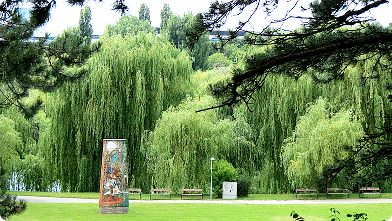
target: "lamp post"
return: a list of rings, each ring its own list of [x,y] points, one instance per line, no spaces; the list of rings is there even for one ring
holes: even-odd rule
[[[212,199],[212,162],[215,160],[214,157],[212,157],[210,158],[211,162],[211,175],[210,190],[210,199]]]

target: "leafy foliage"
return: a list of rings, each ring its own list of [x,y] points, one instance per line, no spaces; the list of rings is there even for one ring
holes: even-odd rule
[[[155,124],[162,112],[172,105],[178,105],[185,96],[191,71],[191,65],[189,56],[175,48],[170,44],[161,41],[157,36],[140,32],[138,35],[122,37],[118,35],[105,39],[102,46],[102,52],[95,54],[85,67],[90,76],[74,85],[67,84],[52,98],[57,101],[53,106],[53,122],[51,126],[51,137],[49,154],[53,161],[52,167],[56,169],[56,178],[60,180],[64,188],[70,191],[99,191],[99,184],[100,171],[102,148],[102,139],[115,138],[123,138],[127,140],[129,171],[131,185],[149,188],[150,184],[146,172],[146,166],[145,159],[140,150],[142,134],[146,131],[154,130]]]
[[[75,72],[71,75],[65,74],[64,70],[65,66],[69,67],[80,66],[87,58],[90,54],[98,49],[98,46],[91,47],[83,41],[79,34],[73,33],[64,34],[52,43],[47,42],[48,36],[45,37],[36,42],[31,42],[28,38],[32,37],[34,30],[44,24],[49,18],[50,14],[50,10],[54,5],[55,1],[28,1],[32,6],[29,12],[30,16],[26,19],[21,16],[19,9],[23,1],[3,1],[0,5],[0,20],[1,24],[0,33],[0,58],[2,61],[0,65],[0,71],[4,77],[1,78],[0,85],[0,107],[2,108],[15,105],[24,110],[31,117],[33,113],[28,113],[42,103],[36,102],[30,110],[21,101],[22,98],[27,96],[30,89],[35,88],[47,91],[55,89],[64,82],[77,79],[85,74],[82,70]]]
[[[161,21],[160,26],[160,30],[165,30],[172,14],[171,9],[170,11],[170,6],[166,3],[165,3],[162,10],[161,11],[160,15]]]
[[[87,44],[90,44],[91,42],[93,31],[91,23],[90,23],[92,18],[91,13],[90,7],[88,6],[87,6],[81,10],[80,13],[79,24],[78,28],[80,32],[81,37],[84,38],[84,42]]]
[[[204,22],[193,25],[196,32],[189,31],[190,39],[196,39],[204,33],[221,27],[232,14],[242,14],[251,11],[245,20],[240,22],[236,29],[232,31],[226,40],[234,39],[239,31],[246,31],[245,26],[250,22],[253,15],[257,12],[264,12],[266,17],[272,22],[258,32],[250,32],[251,36],[247,38],[248,44],[267,45],[267,50],[256,54],[248,58],[246,69],[237,71],[232,77],[231,81],[224,82],[224,86],[216,88],[215,94],[222,98],[221,104],[211,108],[234,104],[241,101],[249,105],[253,99],[252,95],[262,87],[267,75],[274,74],[285,74],[296,79],[309,70],[314,70],[318,73],[313,78],[318,82],[329,82],[333,79],[342,78],[344,67],[350,64],[354,64],[360,60],[374,58],[378,61],[384,57],[390,60],[391,29],[381,27],[376,23],[366,23],[370,18],[361,15],[389,1],[385,0],[364,1],[338,0],[331,0],[311,3],[308,7],[301,5],[299,1],[295,3],[293,7],[289,9],[283,18],[273,19],[271,13],[280,6],[281,1],[268,1],[264,2],[259,0],[245,1],[232,0],[225,2],[212,2],[208,12],[196,16]],[[284,29],[284,23],[289,20],[297,20],[302,22],[302,28],[288,31]],[[311,11],[313,16],[304,16],[292,15],[296,7],[300,7],[305,11]],[[374,68],[383,67],[382,62],[376,62]]]
[[[363,132],[361,124],[356,117],[351,111],[343,110],[335,114],[331,113],[330,109],[325,99],[319,98],[315,104],[309,107],[305,115],[299,119],[295,131],[292,136],[285,140],[282,156],[287,175],[293,189],[307,187],[316,187],[321,184],[317,184],[319,175],[323,172],[323,168],[327,166],[332,165],[338,161],[348,158],[349,152],[345,150],[345,147],[355,145],[357,141],[363,136]]]
[[[22,140],[19,133],[15,129],[15,122],[2,114],[0,116],[0,132],[2,135],[0,138],[0,165],[3,169],[3,167],[9,171],[12,170],[12,166],[19,160],[19,152],[21,152],[22,146]]]
[[[249,189],[250,191],[251,181],[248,176],[245,176],[241,174],[239,174],[237,181],[237,196],[240,197],[248,197]]]
[[[252,171],[254,164],[253,160],[243,161],[246,159],[257,158],[258,152],[257,148],[247,139],[245,129],[248,129],[243,121],[219,120],[218,115],[215,111],[200,113],[195,112],[199,108],[210,104],[214,102],[210,96],[202,96],[199,98],[189,98],[181,103],[177,108],[171,108],[164,112],[154,131],[148,134],[143,145],[148,164],[148,168],[153,178],[152,186],[159,187],[169,187],[176,191],[182,188],[199,188],[208,189],[209,185],[210,169],[210,157],[212,156],[229,161],[234,165],[244,168],[247,171]]]
[[[243,113],[247,123],[249,123],[253,131],[255,145],[261,149],[264,157],[257,166],[261,169],[252,181],[252,190],[261,193],[271,193],[288,192],[291,188],[287,180],[282,164],[281,157],[283,141],[291,136],[301,116],[305,115],[308,105],[314,102],[321,96],[329,100],[331,113],[337,113],[341,110],[349,110],[353,112],[361,123],[365,134],[374,134],[390,124],[390,102],[388,98],[390,91],[386,90],[391,79],[388,68],[378,70],[377,75],[372,72],[375,60],[367,60],[347,67],[344,78],[340,80],[335,80],[327,84],[316,84],[309,75],[305,75],[296,80],[286,76],[268,76],[259,92],[255,93],[252,105],[239,105],[234,108],[234,111]],[[371,158],[378,149],[388,150],[387,144],[376,147],[369,143],[364,146],[363,151],[348,154],[347,164],[339,163],[327,169],[322,173],[323,181],[317,181],[324,184],[339,185],[348,185],[355,189],[359,187],[376,185],[388,190],[390,181],[374,183],[378,180],[388,180],[388,167],[390,159],[388,154],[379,154],[380,158]],[[369,161],[364,161],[359,157],[364,153],[370,153],[362,156],[369,156]],[[341,168],[350,168],[356,168],[345,173]],[[386,141],[387,133],[381,138]],[[372,170],[375,168],[385,168],[381,170]],[[378,153],[388,153],[388,151],[381,151]],[[375,160],[371,164],[370,158]],[[339,171],[343,172],[338,177]]]
[[[192,42],[187,38],[186,33],[191,29],[193,24],[197,21],[196,17],[190,13],[188,13],[181,16],[171,14],[167,22],[165,29],[161,29],[161,35],[166,39],[172,43],[179,49],[183,50],[187,50],[191,56],[195,58],[193,65],[193,70],[202,70],[206,69],[206,61],[208,58],[208,56],[212,54],[212,47],[209,38],[208,34],[201,36],[196,42]]]
[[[212,179],[213,193],[217,195],[219,198],[222,197],[222,193],[223,191],[222,186],[224,182],[233,182],[237,181],[238,175],[237,171],[235,169],[228,161],[224,160],[219,160],[213,163]]]
[[[148,7],[148,6],[143,3],[140,7],[139,12],[139,20],[144,21],[148,21],[151,25],[150,16],[150,11]]]
[[[208,66],[210,69],[214,69],[224,67],[229,67],[231,65],[231,61],[222,53],[215,53],[210,56],[209,57],[207,61]]]
[[[114,25],[110,24],[107,25],[102,37],[101,36],[102,39],[113,36],[114,35],[120,35],[124,37],[128,35],[136,35],[140,32],[152,33],[156,33],[156,28],[152,27],[149,21],[143,20],[141,20],[134,16],[130,15],[126,16],[122,16]]]

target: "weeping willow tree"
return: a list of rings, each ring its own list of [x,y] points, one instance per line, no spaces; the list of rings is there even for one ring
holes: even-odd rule
[[[333,81],[327,84],[316,84],[312,79],[312,70],[308,70],[308,74],[296,79],[286,77],[279,75],[273,75],[266,77],[262,88],[255,94],[253,103],[248,106],[243,105],[236,107],[236,111],[243,112],[247,121],[251,125],[255,132],[255,143],[263,152],[265,157],[262,162],[260,174],[256,177],[255,188],[264,193],[273,193],[286,192],[290,191],[291,186],[285,173],[281,155],[283,142],[286,138],[291,136],[297,124],[299,117],[304,115],[309,104],[313,103],[321,96],[327,99],[331,105],[331,112],[336,113],[344,109],[353,111],[356,115],[360,117],[364,132],[368,134],[378,130],[376,128],[382,128],[387,122],[384,118],[390,116],[390,106],[388,96],[390,93],[387,88],[391,79],[388,70],[373,70],[372,60],[356,63],[358,64],[345,67],[343,79]],[[249,107],[253,112],[246,111]]]
[[[13,165],[16,163],[14,162],[19,160],[18,150],[21,148],[22,144],[22,140],[18,131],[16,131],[15,126],[15,122],[11,119],[2,114],[0,114],[0,131],[2,135],[1,134],[0,143],[0,164],[1,168],[4,168],[11,172]]]
[[[47,158],[52,161],[58,177],[64,189],[71,191],[99,191],[100,170],[102,149],[102,139],[119,138],[127,138],[129,172],[131,185],[148,189],[149,177],[145,169],[145,160],[140,151],[141,137],[145,130],[153,130],[162,112],[172,105],[178,105],[185,96],[190,75],[192,70],[190,57],[168,43],[162,42],[156,35],[141,33],[137,35],[124,37],[119,35],[104,39],[101,51],[90,58],[85,68],[90,76],[75,84],[68,84],[63,87],[53,96],[57,101],[51,114],[53,121],[51,128],[51,139]]]
[[[347,147],[353,146],[359,143],[359,141],[364,135],[360,120],[349,110],[341,110],[337,113],[332,113],[330,109],[330,105],[324,98],[319,98],[315,103],[308,108],[305,115],[300,118],[297,124],[293,135],[286,139],[282,148],[282,159],[288,179],[293,189],[298,188],[314,188],[324,186],[331,187],[331,183],[319,183],[319,178],[325,167],[330,166],[349,157],[350,153],[347,149]],[[341,183],[338,185],[347,187],[347,183]]]
[[[159,188],[171,188],[175,191],[185,188],[198,188],[209,189],[210,163],[210,157],[227,160],[236,168],[251,173],[256,170],[255,163],[261,158],[260,153],[252,141],[253,131],[249,124],[246,123],[241,113],[236,114],[234,119],[222,118],[218,110],[214,110],[196,113],[196,111],[209,106],[217,102],[210,96],[206,95],[206,86],[205,82],[212,81],[225,77],[218,71],[210,71],[208,72],[198,72],[192,76],[192,81],[200,83],[194,85],[194,91],[200,96],[190,97],[182,102],[179,106],[170,108],[163,113],[154,131],[146,134],[144,141],[143,148],[148,164],[147,166],[153,178],[153,186]]]

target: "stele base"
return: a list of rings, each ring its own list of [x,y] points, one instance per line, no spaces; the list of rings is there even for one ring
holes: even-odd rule
[[[128,214],[129,208],[130,207],[121,207],[105,206],[100,206],[99,209],[99,214]]]

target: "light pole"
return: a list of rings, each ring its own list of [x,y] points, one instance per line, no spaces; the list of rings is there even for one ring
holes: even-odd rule
[[[212,162],[215,160],[214,157],[212,157],[210,158],[211,162],[211,175],[210,190],[210,199],[212,199]]]

